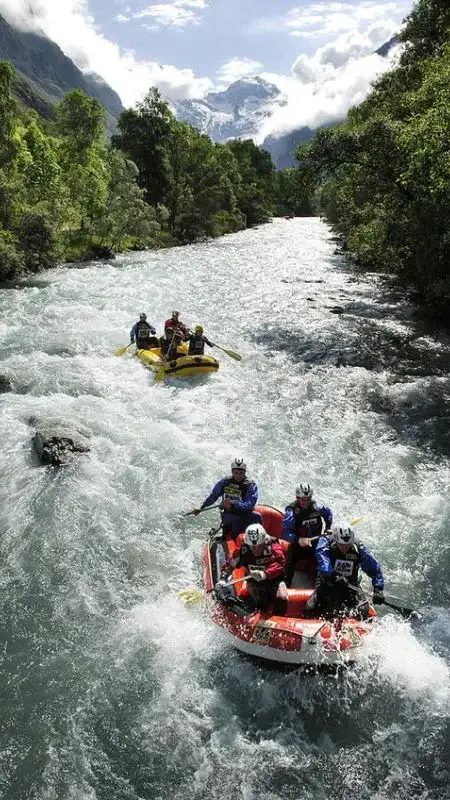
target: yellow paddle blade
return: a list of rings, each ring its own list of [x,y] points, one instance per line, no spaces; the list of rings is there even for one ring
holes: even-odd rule
[[[128,343],[128,344],[118,349],[114,352],[114,355],[119,357],[124,355],[130,346],[130,343]]]
[[[157,382],[161,382],[164,378],[165,376],[165,372],[164,368],[165,367],[161,368],[155,373],[155,381]]]
[[[353,526],[360,523],[364,521],[365,518],[364,517],[360,517],[360,518],[355,519],[350,522],[350,526]]]
[[[242,356],[236,352],[223,348],[224,352],[226,353],[232,358],[238,361],[240,361],[242,360]]]
[[[204,593],[197,589],[186,589],[179,592],[178,595],[185,603],[187,605],[196,605],[204,600]]]
[[[234,351],[225,348],[216,344],[212,344],[213,347],[217,347],[220,350],[224,352],[229,356],[234,359],[238,361],[242,361],[242,356],[238,353]]]

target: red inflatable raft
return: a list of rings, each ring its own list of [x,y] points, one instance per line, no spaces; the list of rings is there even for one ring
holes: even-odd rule
[[[204,579],[208,612],[213,623],[220,627],[233,646],[247,654],[260,658],[285,664],[298,665],[335,665],[354,662],[365,638],[371,632],[376,616],[375,608],[369,606],[366,619],[347,617],[328,620],[321,618],[307,618],[303,616],[305,604],[313,591],[313,575],[310,568],[311,559],[297,562],[292,588],[288,589],[288,606],[285,616],[276,616],[269,610],[248,613],[239,599],[243,584],[238,582],[233,588],[236,600],[225,603],[219,601],[212,590],[219,578],[221,567],[236,545],[231,539],[213,537],[205,545],[203,551]],[[264,527],[271,536],[280,537],[283,513],[266,506],[258,506],[257,510],[262,514]],[[233,571],[233,580],[242,577],[246,571],[240,568]]]

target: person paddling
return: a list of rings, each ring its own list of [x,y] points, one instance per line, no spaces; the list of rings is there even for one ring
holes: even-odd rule
[[[257,609],[264,610],[274,602],[273,613],[283,615],[287,609],[288,597],[286,586],[283,580],[283,573],[285,565],[285,555],[282,547],[276,538],[269,536],[262,524],[257,523],[247,527],[245,531],[242,544],[234,549],[230,559],[223,565],[220,575],[220,579],[216,585],[215,590],[217,595],[226,597],[227,591],[227,581],[235,568],[243,567],[249,576],[244,585],[240,597],[246,604],[250,611]]]
[[[186,339],[188,335],[188,329],[186,325],[182,323],[179,317],[179,311],[173,310],[170,318],[164,322],[164,333],[166,334],[169,329],[176,331],[182,334],[182,339]]]
[[[234,540],[250,523],[262,523],[262,516],[254,510],[258,497],[258,489],[256,483],[246,476],[247,466],[243,459],[237,458],[231,464],[231,475],[217,482],[201,507],[191,512],[194,516],[198,515],[202,509],[212,505],[222,495],[223,513],[223,533],[231,535]]]
[[[177,333],[174,329],[169,328],[165,331],[165,335],[159,339],[159,344],[161,355],[163,361],[169,361],[185,355],[185,352],[178,352],[178,346],[181,342],[182,339],[181,334]]]
[[[361,603],[362,597],[361,592],[358,587],[360,569],[372,579],[373,591],[373,604],[380,604],[384,603],[384,579],[380,565],[362,542],[357,540],[353,531],[348,525],[333,525],[330,537],[325,536],[321,537],[316,548],[316,556],[318,576],[315,592],[306,604],[305,610],[307,614],[329,614],[341,609],[353,610]]]
[[[142,312],[139,317],[139,321],[131,328],[130,337],[131,343],[136,343],[137,349],[149,349],[153,347],[157,347],[159,342],[156,336],[156,329],[148,323],[146,313]]]
[[[188,355],[195,356],[204,355],[205,343],[210,347],[214,346],[204,335],[204,329],[202,325],[197,325],[194,332],[189,332],[187,340],[189,342]]]
[[[287,560],[286,577],[286,584],[290,588],[294,575],[296,563],[300,558],[311,562],[311,567],[315,568],[315,549],[320,536],[331,527],[333,519],[331,509],[323,505],[318,504],[313,498],[313,489],[309,483],[301,483],[296,488],[295,493],[296,497],[294,502],[286,506],[282,529],[282,538],[290,543]]]

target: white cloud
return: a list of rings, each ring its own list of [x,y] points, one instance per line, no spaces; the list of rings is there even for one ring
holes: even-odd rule
[[[314,3],[305,7],[292,9],[285,20],[285,27],[291,35],[299,37],[321,37],[345,31],[351,31],[363,24],[379,20],[389,15],[397,15],[407,10],[407,3],[403,0],[396,2],[373,2],[373,0],[366,0],[357,4],[349,2],[332,2]]]
[[[0,0],[0,13],[15,24],[30,29],[40,28],[84,71],[96,72],[116,90],[125,105],[129,106],[142,99],[150,87],[154,85],[158,86],[164,96],[174,99],[201,97],[214,86],[210,78],[197,78],[191,69],[179,69],[171,65],[162,65],[152,62],[138,61],[132,51],[122,51],[117,44],[108,40],[98,29],[89,11],[88,0]],[[201,0],[190,0],[192,4]]]
[[[171,27],[180,29],[190,24],[198,25],[201,20],[201,12],[205,10],[208,5],[206,0],[171,0],[171,2],[159,3],[153,3],[143,10],[133,14],[133,18],[140,19],[149,18],[152,22],[148,27],[153,30],[163,27]]]
[[[399,53],[400,46],[393,48],[389,58],[383,58],[373,53],[374,46],[381,44],[380,38],[388,34],[382,41],[386,41],[393,32],[389,25],[369,26],[365,34],[356,31],[343,33],[334,41],[320,47],[310,56],[302,54],[294,61],[291,77],[262,72],[262,77],[278,86],[284,94],[285,103],[276,108],[271,118],[265,120],[258,134],[258,141],[262,142],[267,135],[278,136],[304,126],[315,128],[326,123],[344,119],[350,107],[364,101],[375,77],[389,69]]]
[[[343,119],[351,106],[360,103],[367,95],[376,76],[390,68],[399,48],[394,49],[388,58],[383,58],[373,53],[377,48],[391,38],[400,29],[400,22],[410,9],[411,0],[366,0],[356,3],[349,0],[338,2],[332,0],[325,2],[314,2],[302,7],[292,8],[286,17],[267,18],[263,23],[267,30],[271,19],[277,26],[277,30],[296,36],[321,42],[312,55],[300,54],[293,63],[291,76],[286,76],[263,73],[264,78],[276,84],[284,94],[285,103],[277,107],[271,118],[265,120],[258,136],[258,141],[262,141],[267,135],[280,135],[305,126],[312,127]]]
[[[263,67],[263,63],[247,58],[240,58],[236,57],[231,60],[223,64],[217,72],[217,78],[226,85],[228,85],[245,76],[257,74]]]
[[[322,2],[315,2],[299,7],[294,7],[285,15],[278,14],[262,18],[253,22],[250,27],[250,33],[288,33],[292,36],[306,39],[323,38],[343,32],[358,29],[388,17],[396,20],[397,25],[411,9],[412,0],[364,0],[360,2],[337,2],[326,0]]]

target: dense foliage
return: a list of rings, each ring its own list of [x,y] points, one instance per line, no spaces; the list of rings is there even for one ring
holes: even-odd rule
[[[450,259],[450,4],[444,0],[419,0],[400,35],[404,48],[397,67],[377,80],[370,95],[363,103],[350,111],[347,122],[330,129],[320,129],[314,140],[298,149],[303,179],[312,186],[320,185],[321,207],[329,221],[343,235],[361,267],[385,271],[399,278],[438,313],[446,310],[450,293],[449,263]]]
[[[167,224],[170,235],[177,241],[186,242],[205,236],[215,236],[267,221],[275,211],[275,169],[269,154],[259,148],[250,140],[218,144],[185,123],[177,121],[156,88],[152,88],[144,100],[135,108],[123,112],[118,123],[119,132],[113,138],[113,145],[126,152],[137,165],[139,172],[138,181],[145,193],[146,201],[154,207],[164,206],[168,213]]]
[[[160,225],[157,212],[145,203],[136,181],[136,168],[125,155],[106,146],[103,108],[97,100],[90,98],[81,90],[75,90],[66,95],[58,109],[56,123],[44,129],[35,112],[19,110],[12,96],[14,72],[8,62],[0,62],[0,279],[8,278],[25,269],[35,271],[55,264],[58,259],[105,251],[128,244],[145,246],[154,242],[159,233]]]
[[[287,183],[280,183],[270,156],[250,140],[216,144],[190,126],[177,121],[156,89],[151,89],[141,104],[122,113],[117,133],[108,145],[105,133],[105,113],[100,103],[80,90],[70,91],[58,107],[56,121],[43,123],[34,111],[19,109],[13,98],[14,71],[7,62],[0,62],[0,279],[11,277],[24,269],[37,270],[54,264],[59,259],[104,254],[130,246],[142,247],[191,242],[205,237],[216,236],[268,221],[280,205],[279,196],[281,186],[287,199]]]

